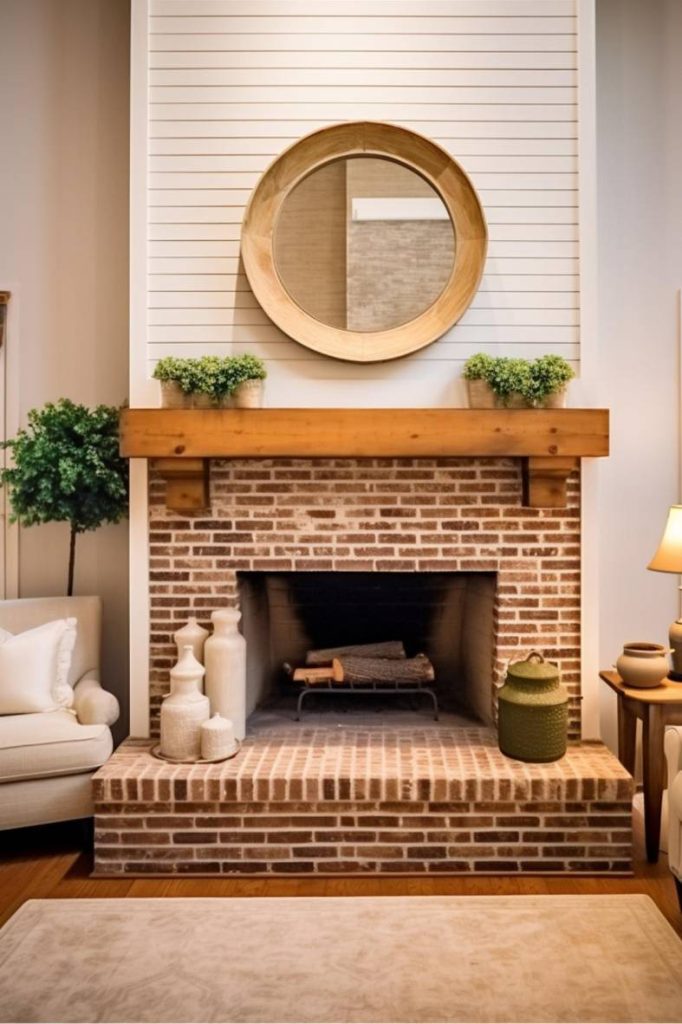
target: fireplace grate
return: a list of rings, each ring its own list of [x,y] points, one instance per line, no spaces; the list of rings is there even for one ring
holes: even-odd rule
[[[427,697],[432,703],[434,720],[439,721],[439,707],[436,692],[430,687],[413,682],[406,684],[398,680],[392,684],[384,680],[377,682],[365,682],[361,683],[347,682],[339,683],[331,679],[311,683],[303,683],[298,695],[295,720],[300,721],[304,700],[312,694],[320,694],[342,696],[370,696],[377,695],[393,697],[415,696],[422,695]]]

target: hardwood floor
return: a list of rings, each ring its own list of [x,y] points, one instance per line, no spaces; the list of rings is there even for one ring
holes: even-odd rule
[[[629,878],[588,877],[570,878],[496,876],[492,877],[425,877],[379,878],[375,877],[258,879],[254,878],[197,878],[91,879],[91,861],[85,831],[79,823],[0,833],[0,924],[4,923],[26,900],[36,898],[164,897],[299,896],[406,895],[583,894],[643,893],[651,897],[674,928],[682,937],[682,914],[678,905],[674,882],[669,872],[665,854],[656,865],[647,864],[644,858],[641,821],[635,818],[635,875]]]

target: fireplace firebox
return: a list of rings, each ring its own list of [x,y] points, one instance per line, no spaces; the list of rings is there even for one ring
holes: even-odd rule
[[[236,575],[248,653],[247,674],[247,710],[290,697],[294,688],[287,666],[304,664],[308,650],[391,640],[402,641],[408,659],[423,654],[434,667],[435,680],[424,689],[433,689],[441,706],[473,721],[486,724],[493,722],[494,624],[496,597],[496,574],[487,572],[240,572]],[[362,690],[339,686],[334,692],[351,705]],[[405,688],[394,691],[399,699],[407,699]],[[390,708],[387,692],[377,695]]]

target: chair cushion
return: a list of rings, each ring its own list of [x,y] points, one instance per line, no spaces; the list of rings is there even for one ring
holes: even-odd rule
[[[20,780],[42,778],[91,771],[102,765],[109,757],[113,748],[111,733],[106,725],[81,725],[71,712],[64,709],[46,713],[0,716],[0,783]]]
[[[67,681],[76,635],[76,618],[68,618],[48,622],[14,636],[4,629],[0,634],[0,714],[9,715],[48,711],[61,707],[69,707],[73,702],[73,691]]]

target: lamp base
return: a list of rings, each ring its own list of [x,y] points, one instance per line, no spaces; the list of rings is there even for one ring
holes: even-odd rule
[[[672,658],[672,669],[668,677],[675,681],[682,681],[682,620],[679,619],[671,624],[669,632],[669,640]]]

